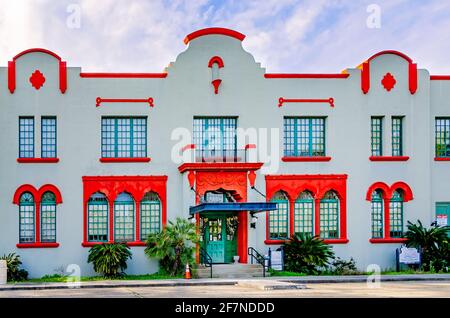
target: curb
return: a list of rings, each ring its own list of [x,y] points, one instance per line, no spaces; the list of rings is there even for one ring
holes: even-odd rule
[[[31,285],[14,284],[10,285],[0,286],[0,291],[29,290],[45,290],[68,289],[84,289],[91,288],[95,289],[112,288],[130,288],[153,287],[178,287],[201,286],[231,286],[236,285],[241,281],[246,281],[241,279],[223,280],[203,281],[195,282],[195,280],[189,281],[174,281],[166,282],[162,281],[158,282],[145,282],[109,283],[81,283],[79,286],[73,287],[65,283],[47,283]],[[260,278],[255,280],[265,281],[269,283],[276,281],[283,283],[310,284],[350,283],[366,282],[370,276],[360,277],[345,277],[330,278],[322,277],[313,279],[308,277],[273,277],[269,279]],[[419,281],[450,281],[450,275],[444,275],[440,276],[434,275],[428,276],[381,276],[379,281],[384,282]]]

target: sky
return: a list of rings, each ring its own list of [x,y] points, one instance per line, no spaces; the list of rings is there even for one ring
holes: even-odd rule
[[[242,45],[269,73],[334,73],[356,66],[377,52],[390,49],[400,51],[412,58],[419,68],[426,68],[433,74],[450,74],[450,0],[383,0],[362,1],[356,0],[228,0],[77,0],[0,0],[0,66],[6,66],[13,56],[26,49],[36,47],[46,48],[58,54],[71,66],[80,66],[84,72],[160,72],[186,48],[183,39],[188,33],[207,27],[223,27],[232,29],[247,35]]]

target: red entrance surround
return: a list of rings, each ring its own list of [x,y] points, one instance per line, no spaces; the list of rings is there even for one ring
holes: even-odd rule
[[[32,185],[26,184],[22,185],[15,191],[13,199],[13,204],[20,205],[20,198],[22,194],[27,192],[33,195],[34,200],[35,216],[35,242],[29,243],[19,243],[15,245],[19,248],[54,248],[59,247],[59,243],[53,242],[55,243],[41,242],[41,235],[40,231],[41,225],[41,220],[40,213],[42,196],[47,192],[51,192],[55,195],[56,203],[57,205],[62,203],[62,197],[60,192],[58,188],[51,184],[46,184],[37,189]]]
[[[82,246],[89,247],[100,243],[88,242],[87,237],[88,224],[87,213],[87,203],[92,194],[99,192],[103,193],[107,198],[109,206],[109,241],[113,243],[114,237],[114,220],[113,216],[114,206],[114,202],[116,198],[120,193],[125,192],[129,193],[133,198],[135,202],[135,221],[136,219],[135,241],[126,243],[130,246],[145,246],[145,242],[140,240],[140,202],[146,193],[152,191],[158,194],[161,204],[161,218],[163,228],[167,222],[167,199],[166,190],[167,176],[82,176],[83,184],[83,239]]]
[[[187,176],[191,187],[195,189],[197,194],[196,200],[196,204],[200,203],[198,199],[206,193],[204,192],[222,189],[232,193],[237,202],[247,202],[247,180],[249,180],[250,184],[254,184],[255,179],[255,175],[254,171],[259,169],[264,163],[184,163],[178,168],[181,173],[188,172]],[[238,217],[239,223],[237,236],[238,246],[237,248],[241,263],[247,263],[248,231],[248,212],[238,212]],[[199,216],[197,213],[196,218],[197,224],[199,224]],[[197,250],[197,262],[199,262],[199,256]]]
[[[346,228],[346,188],[347,174],[334,174],[330,175],[266,175],[266,197],[269,202],[276,192],[283,191],[287,194],[289,201],[289,232],[291,236],[294,232],[294,207],[295,201],[302,191],[307,190],[311,192],[314,198],[314,234],[320,233],[320,200],[329,190],[334,190],[338,196],[340,204],[339,211],[339,225],[340,231],[338,239],[326,239],[325,242],[331,244],[344,244],[348,242]],[[268,213],[266,213],[266,244],[283,244],[284,240],[270,240],[268,229]]]

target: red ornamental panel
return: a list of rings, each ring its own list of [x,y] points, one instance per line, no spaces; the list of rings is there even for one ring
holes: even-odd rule
[[[276,192],[280,191],[284,191],[287,195],[290,202],[290,212],[289,219],[294,221],[294,211],[293,207],[295,201],[302,192],[306,190],[311,192],[315,200],[314,231],[317,235],[320,231],[320,221],[319,217],[320,209],[320,199],[322,199],[326,192],[333,190],[337,194],[340,203],[339,212],[340,214],[339,219],[340,237],[337,239],[328,239],[324,241],[327,243],[347,243],[346,220],[346,188],[347,174],[331,175],[266,175],[266,198],[269,202]],[[294,233],[294,223],[290,221],[290,233]],[[271,244],[284,242],[280,241],[271,241],[267,240],[266,243]],[[268,212],[266,215],[268,225]],[[267,226],[267,239],[269,238]]]
[[[82,178],[83,182],[83,191],[84,221],[83,246],[90,246],[94,244],[87,241],[87,203],[92,194],[98,192],[103,193],[106,197],[110,206],[110,211],[113,211],[114,202],[116,198],[120,193],[125,192],[129,193],[133,198],[135,202],[136,234],[136,241],[127,244],[131,246],[145,245],[145,242],[140,242],[140,218],[139,203],[147,192],[154,192],[158,195],[161,202],[161,214],[162,225],[165,226],[167,221],[167,197],[166,190],[167,176],[86,176]],[[109,237],[112,242],[114,235],[113,231],[114,227],[112,213],[110,213]]]
[[[388,91],[389,91],[395,86],[396,82],[394,76],[390,73],[389,72],[385,74],[381,82],[384,88]]]
[[[37,90],[38,90],[42,87],[45,82],[45,78],[43,74],[38,70],[34,70],[36,71],[30,76],[29,80],[33,87]]]

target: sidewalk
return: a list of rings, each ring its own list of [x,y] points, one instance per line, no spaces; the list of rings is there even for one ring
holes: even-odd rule
[[[131,287],[175,287],[198,286],[226,286],[235,285],[241,282],[252,281],[265,282],[269,283],[276,282],[304,284],[333,283],[347,283],[366,282],[369,277],[368,275],[356,275],[354,276],[311,276],[289,277],[270,277],[262,278],[240,279],[193,279],[187,280],[183,279],[163,280],[113,280],[85,282],[80,282],[79,288],[108,288]],[[408,275],[381,275],[381,282],[420,281],[450,281],[450,274],[412,274]],[[14,284],[0,285],[0,291],[13,290],[34,290],[57,289],[69,289],[74,287],[66,283],[16,283]]]

